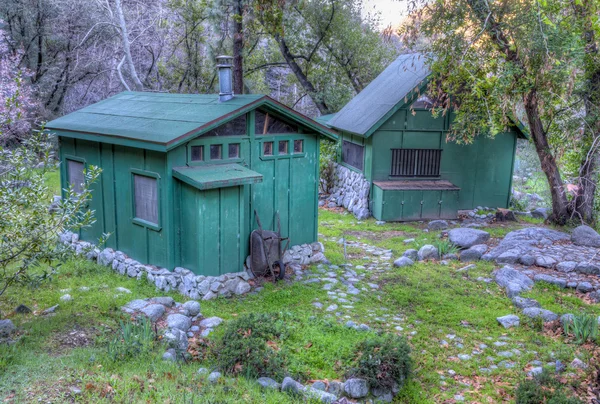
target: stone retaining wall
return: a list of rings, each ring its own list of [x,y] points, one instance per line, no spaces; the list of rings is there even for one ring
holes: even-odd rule
[[[369,183],[362,173],[347,168],[340,164],[334,163],[334,182],[331,194],[326,200],[326,206],[331,207],[342,206],[352,213],[357,219],[362,220],[370,217],[369,204],[370,181]]]

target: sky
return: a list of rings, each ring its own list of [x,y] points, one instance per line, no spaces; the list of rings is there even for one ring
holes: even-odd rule
[[[379,12],[381,20],[380,27],[382,29],[390,25],[397,26],[401,20],[403,15],[405,15],[407,8],[407,2],[403,0],[364,0],[363,7],[363,13],[366,13],[374,11]]]

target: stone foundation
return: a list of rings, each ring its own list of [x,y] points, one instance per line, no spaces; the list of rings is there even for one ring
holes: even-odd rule
[[[370,182],[366,180],[363,174],[345,167],[334,162],[334,183],[331,194],[325,201],[326,206],[331,207],[344,207],[354,215],[357,219],[362,220],[370,217],[369,203]]]

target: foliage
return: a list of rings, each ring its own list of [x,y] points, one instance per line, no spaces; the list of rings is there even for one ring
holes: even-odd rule
[[[537,404],[541,403],[552,404],[578,404],[583,402],[574,397],[569,397],[565,394],[563,385],[545,370],[540,375],[536,375],[533,379],[528,379],[521,382],[518,386],[516,392],[516,404]]]
[[[288,331],[284,321],[275,314],[260,314],[250,313],[243,315],[227,324],[225,332],[216,345],[214,351],[214,356],[219,368],[228,374],[244,376],[250,378],[256,378],[262,376],[266,376],[279,379],[285,374],[287,358],[279,345]]]
[[[152,322],[144,316],[140,316],[137,320],[120,321],[119,326],[119,330],[112,340],[108,343],[107,351],[110,359],[116,361],[127,360],[151,352],[154,346],[156,339],[156,334],[152,327]]]
[[[442,239],[440,240],[435,242],[434,245],[438,250],[439,256],[442,257],[445,255],[450,254],[458,254],[459,250],[459,248],[453,243],[447,239]]]
[[[348,377],[358,377],[366,380],[371,388],[383,389],[388,391],[401,388],[408,380],[411,374],[412,368],[412,361],[410,357],[410,347],[404,338],[390,334],[386,335],[367,339],[359,344],[356,349],[356,356],[354,366],[348,373]]]
[[[320,143],[320,159],[319,163],[320,167],[320,187],[323,192],[328,193],[333,188],[335,177],[334,168],[334,164],[337,159],[337,149],[338,143],[326,140],[322,140]]]
[[[52,194],[45,182],[45,176],[54,164],[52,149],[50,143],[52,136],[43,129],[39,131],[35,131],[19,147],[9,150],[0,147],[0,180],[2,184],[0,188],[0,248],[0,296],[11,284],[38,282],[44,279],[73,254],[72,249],[58,242],[58,234],[66,229],[75,230],[91,225],[94,221],[94,212],[86,208],[91,196],[90,184],[98,178],[100,171],[97,167],[90,166],[85,172],[85,183],[79,193],[70,188],[65,191],[65,198],[51,206]],[[31,271],[37,268],[43,268],[42,274],[33,275]]]
[[[573,334],[575,343],[579,344],[583,344],[589,341],[595,341],[598,339],[599,329],[598,320],[597,316],[581,313],[583,314],[574,314],[571,320],[563,322],[563,328],[565,335]]]

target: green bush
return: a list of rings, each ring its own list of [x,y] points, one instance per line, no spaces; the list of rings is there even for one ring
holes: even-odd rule
[[[598,321],[595,316],[586,314],[574,314],[572,320],[563,322],[563,330],[566,335],[573,334],[575,343],[579,344],[583,344],[588,341],[596,341],[598,337]]]
[[[155,331],[153,330],[151,321],[145,317],[141,317],[136,321],[120,321],[120,327],[116,336],[108,343],[108,355],[114,361],[125,360],[150,352],[153,348],[156,340],[157,340]]]
[[[265,376],[276,378],[284,377],[287,363],[286,355],[282,350],[280,344],[287,334],[287,326],[279,316],[272,314],[259,314],[249,313],[227,323],[224,333],[214,346],[213,355],[220,370],[227,374],[244,376],[250,378]]]
[[[518,385],[516,392],[516,404],[537,404],[541,403],[552,404],[582,404],[580,400],[574,397],[569,397],[565,394],[563,385],[545,370],[543,373],[529,380],[525,380]]]
[[[442,257],[445,255],[450,254],[458,254],[459,250],[457,246],[445,238],[444,240],[440,240],[434,243],[435,246],[438,250],[439,256]]]
[[[353,367],[347,374],[347,377],[356,377],[364,379],[368,382],[370,388],[382,389],[388,391],[401,387],[411,375],[412,365],[412,361],[410,357],[410,348],[405,339],[394,335],[389,334],[387,335],[370,338],[360,343],[356,349],[356,355]]]

